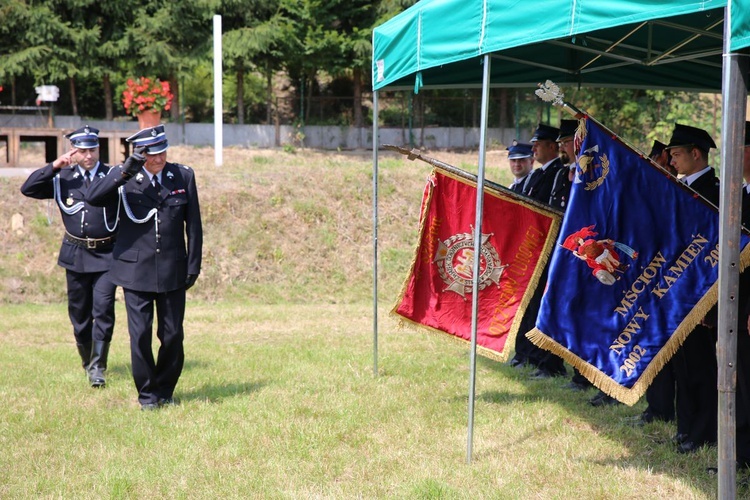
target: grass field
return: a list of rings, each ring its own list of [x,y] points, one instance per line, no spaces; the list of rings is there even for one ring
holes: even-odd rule
[[[466,465],[468,369],[467,349],[438,336],[395,330],[393,321],[384,319],[379,344],[379,377],[373,377],[372,323],[369,305],[262,305],[243,303],[193,303],[187,312],[187,364],[176,393],[182,405],[153,413],[139,412],[131,377],[125,321],[117,323],[106,390],[88,388],[67,328],[65,306],[5,305],[0,315],[5,328],[0,337],[0,363],[3,367],[0,418],[0,498],[99,498],[576,498],[715,498],[715,480],[703,470],[716,463],[714,448],[690,456],[676,455],[669,440],[675,428],[663,423],[634,428],[629,421],[643,406],[592,408],[585,403],[592,393],[572,393],[563,387],[568,380],[528,381],[527,373],[487,360],[479,359],[472,465]]]
[[[564,388],[568,378],[532,382],[525,372],[479,357],[472,464],[466,464],[469,360],[467,347],[439,336],[398,329],[387,313],[410,264],[421,192],[429,167],[386,155],[381,162],[381,299],[378,374],[374,377],[371,289],[371,166],[368,154],[226,150],[224,168],[213,168],[211,149],[171,147],[170,158],[196,168],[206,233],[204,267],[197,285],[190,291],[186,322],[186,366],[176,392],[183,404],[156,412],[140,412],[131,378],[124,306],[120,300],[106,390],[89,389],[76,353],[65,308],[64,272],[54,264],[61,234],[57,211],[44,202],[24,199],[18,192],[19,179],[0,179],[0,246],[5,262],[0,268],[0,397],[0,498],[613,498],[715,498],[717,481],[704,470],[717,463],[716,449],[703,449],[691,456],[677,455],[670,441],[675,426],[656,422],[641,428],[631,425],[645,405],[594,408],[585,403],[594,393],[574,393]],[[501,152],[490,153],[488,178],[508,182]],[[440,159],[471,170],[476,154],[436,154]]]

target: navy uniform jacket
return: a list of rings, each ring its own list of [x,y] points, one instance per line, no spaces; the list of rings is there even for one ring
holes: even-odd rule
[[[535,200],[549,205],[550,197],[557,172],[561,169],[566,169],[558,156],[546,169],[537,168],[533,171],[523,193]]]
[[[202,257],[202,228],[197,190],[194,173],[189,167],[167,162],[161,173],[161,186],[159,190],[151,185],[148,175],[143,171],[129,179],[123,178],[121,165],[111,169],[108,175],[91,183],[86,200],[95,205],[105,205],[120,196],[123,204],[119,234],[113,252],[113,262],[109,277],[114,283],[126,289],[144,292],[170,292],[185,286],[187,275],[199,275]],[[121,195],[118,190],[122,186]]]
[[[693,181],[693,183],[689,186],[709,201],[710,201],[718,207],[719,206],[720,192],[719,179],[715,176],[715,171],[711,169]]]
[[[570,171],[568,167],[563,168],[558,170],[554,180],[548,204],[553,207],[564,211],[567,207],[569,201],[572,183],[569,179],[569,173]]]
[[[116,236],[118,203],[115,199],[101,206],[93,206],[84,200],[88,189],[84,184],[84,180],[77,165],[64,167],[55,172],[51,163],[33,172],[23,184],[21,191],[25,196],[37,199],[55,199],[62,217],[66,232],[75,237],[98,239]],[[93,249],[74,244],[63,238],[58,260],[59,265],[69,270],[81,273],[91,273],[106,272],[111,266],[112,244]],[[99,162],[96,176],[102,178],[112,169],[108,166]],[[54,186],[59,182],[59,190],[56,196]]]

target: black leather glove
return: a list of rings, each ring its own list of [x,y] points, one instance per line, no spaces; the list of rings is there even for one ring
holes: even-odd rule
[[[190,274],[188,274],[186,280],[186,284],[185,286],[186,290],[190,289],[195,283],[198,277],[198,275]]]
[[[137,174],[145,163],[145,157],[142,153],[145,148],[135,148],[133,154],[127,158],[122,167],[123,169],[123,177],[129,178]]]

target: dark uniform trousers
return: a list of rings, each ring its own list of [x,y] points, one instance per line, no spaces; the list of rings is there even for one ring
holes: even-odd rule
[[[66,269],[68,305],[68,314],[73,327],[75,339],[78,344],[85,344],[93,340],[98,341],[111,342],[115,319],[115,293],[116,287],[110,280],[107,272],[89,273],[80,273]]]
[[[520,324],[519,331],[516,337],[514,363],[530,364],[545,372],[555,375],[566,373],[562,358],[533,344],[524,334],[533,329],[535,325],[547,278],[548,265],[544,270]],[[560,170],[566,170],[559,157],[544,170],[538,168],[531,173],[531,177],[526,184],[524,194],[535,200],[549,205],[551,194]]]
[[[122,168],[113,168],[107,176],[94,182],[89,191],[89,201],[97,206],[119,196],[117,188],[123,187],[123,213],[118,238],[113,251],[113,260],[110,274],[112,281],[123,288],[125,298],[131,344],[131,357],[134,382],[139,394],[138,399],[141,404],[153,404],[172,397],[184,364],[183,331],[187,275],[199,275],[202,256],[202,228],[197,190],[194,173],[189,167],[167,162],[161,173],[161,185],[153,186],[144,170],[129,179],[123,177]],[[156,362],[151,351],[155,305],[157,321],[156,335],[161,343]]]
[[[738,464],[742,467],[750,467],[750,333],[747,328],[748,320],[750,313],[750,268],[740,275],[738,299],[738,304],[740,308],[738,316],[737,360],[736,415],[736,455]],[[750,194],[743,188],[742,209],[742,224],[750,230]]]
[[[678,433],[686,435],[686,441],[699,445],[716,443],[718,422],[717,409],[718,402],[716,349],[717,333],[715,322],[715,309],[707,315],[709,326],[699,325],[689,334],[682,345],[675,354],[672,361],[676,382],[676,409]],[[718,206],[719,200],[719,182],[712,170],[692,182],[691,188]]]
[[[108,274],[112,259],[113,244],[97,245],[90,249],[85,242],[73,239],[101,239],[114,237],[117,224],[117,200],[113,201],[103,207],[93,206],[84,201],[88,188],[76,164],[56,171],[49,164],[30,175],[21,188],[21,192],[26,196],[37,199],[53,199],[58,206],[66,232],[73,238],[63,237],[57,264],[66,269],[68,311],[76,343],[80,346],[89,344],[93,341],[111,342],[115,319],[115,286],[111,281]],[[111,170],[109,166],[99,163],[96,175],[105,175]]]
[[[736,400],[736,456],[738,464],[743,467],[750,467],[750,334],[747,329],[747,313],[739,315],[739,323],[737,345],[737,377]]]
[[[142,402],[156,402],[160,398],[172,398],[184,364],[184,352],[183,343],[184,339],[183,322],[185,311],[185,287],[173,291],[161,293],[139,291],[124,289],[130,336],[132,369],[135,384]],[[160,342],[157,361],[153,360],[152,339],[154,311],[156,305],[157,321],[156,335]]]
[[[670,422],[675,420],[675,399],[676,395],[675,374],[672,360],[670,360],[653,379],[646,392],[646,400],[648,404],[647,408],[644,413],[648,413],[654,419]]]

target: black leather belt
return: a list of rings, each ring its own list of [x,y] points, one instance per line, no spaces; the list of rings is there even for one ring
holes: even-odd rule
[[[82,238],[76,237],[66,232],[64,238],[67,241],[73,244],[84,248],[91,249],[96,249],[107,246],[112,245],[116,240],[116,236],[107,237],[103,238]]]

